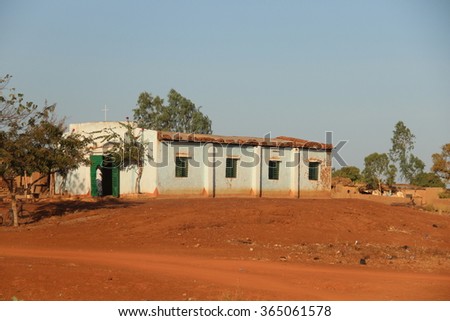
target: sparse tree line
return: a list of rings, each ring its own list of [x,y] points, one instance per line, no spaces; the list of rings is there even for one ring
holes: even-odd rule
[[[443,145],[441,151],[432,155],[433,164],[430,172],[425,172],[425,163],[413,154],[415,140],[415,136],[403,122],[399,121],[395,126],[391,140],[392,146],[388,153],[373,153],[365,157],[364,162],[364,168],[361,172],[359,168],[353,166],[349,166],[333,171],[333,177],[345,178],[355,182],[365,183],[369,188],[381,190],[383,185],[391,186],[395,184],[397,176],[412,185],[422,187],[445,187],[450,181],[450,143]]]

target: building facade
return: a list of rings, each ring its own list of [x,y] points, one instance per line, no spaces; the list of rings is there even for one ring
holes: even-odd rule
[[[103,195],[119,196],[129,194],[143,193],[156,196],[179,196],[186,195],[212,197],[230,196],[267,197],[329,197],[331,190],[331,158],[332,146],[290,137],[264,138],[177,133],[133,128],[133,135],[143,146],[143,162],[141,166],[125,164],[126,156],[114,150],[111,146],[116,146],[127,139],[127,128],[118,122],[99,122],[91,123],[71,124],[69,130],[91,137],[95,140],[90,153],[91,166],[81,166],[64,177],[57,177],[56,190],[64,194],[98,196],[95,178],[95,168],[100,164],[103,174]],[[122,139],[104,140],[112,132]]]

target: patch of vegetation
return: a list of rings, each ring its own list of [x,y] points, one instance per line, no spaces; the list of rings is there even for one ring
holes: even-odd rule
[[[437,211],[435,207],[431,204],[428,204],[422,207],[425,211],[433,212],[436,212]]]
[[[450,198],[450,190],[446,190],[446,191],[439,193],[439,198],[444,199],[446,199]]]
[[[342,167],[341,169],[337,170],[333,170],[332,175],[333,178],[338,177],[343,178],[347,178],[351,180],[353,182],[361,181],[362,180],[362,176],[360,172],[359,168],[358,168],[354,166],[348,166],[346,167]]]
[[[417,175],[411,180],[411,184],[422,187],[445,187],[445,183],[441,180],[439,176],[434,173],[421,173]]]

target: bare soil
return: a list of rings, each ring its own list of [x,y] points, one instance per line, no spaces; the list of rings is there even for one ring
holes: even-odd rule
[[[354,199],[325,199],[319,200],[230,198],[216,199],[161,199],[118,199],[42,201],[24,206],[33,215],[23,218],[20,228],[0,226],[0,300],[10,300],[14,297],[23,300],[450,300],[450,215],[421,211],[401,205],[395,206]],[[0,204],[0,213],[6,212],[7,204]]]

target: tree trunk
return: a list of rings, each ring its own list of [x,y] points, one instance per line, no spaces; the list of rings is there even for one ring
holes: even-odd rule
[[[11,197],[11,205],[10,210],[12,210],[13,214],[12,221],[13,219],[13,225],[18,228],[18,216],[17,207],[16,188],[15,179],[9,179],[2,176],[3,180],[7,183],[8,188],[10,197]],[[11,219],[9,213],[9,209],[7,215],[7,220],[10,221]]]
[[[11,208],[13,212],[13,224],[16,228],[17,227],[19,226],[18,221],[17,203],[15,187],[13,191],[11,194]]]
[[[140,193],[140,183],[143,171],[143,167],[142,166],[138,166],[137,176],[135,186],[135,190],[139,195]]]
[[[55,193],[55,176],[54,178],[55,174],[54,173],[50,173],[52,174],[49,174],[49,183],[50,197],[54,197]]]
[[[24,194],[25,198],[27,198],[28,192],[28,177],[26,172],[24,172],[24,187],[25,185]]]

